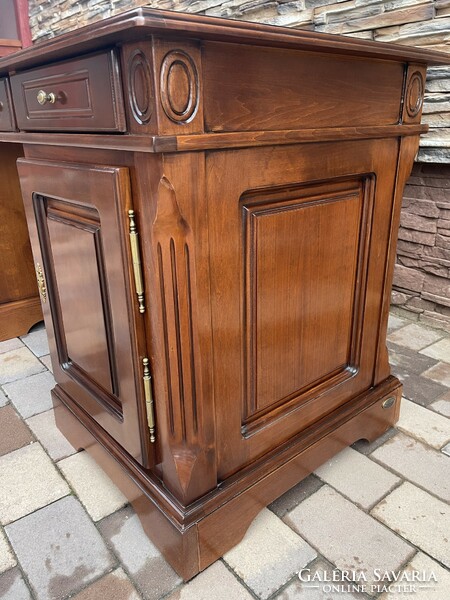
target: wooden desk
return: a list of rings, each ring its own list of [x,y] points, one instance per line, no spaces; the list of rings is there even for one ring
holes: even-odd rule
[[[1,140],[23,145],[25,156],[18,165],[57,385],[54,390],[59,426],[77,447],[87,448],[131,499],[150,537],[184,578],[191,578],[239,541],[257,512],[347,445],[360,438],[375,439],[398,420],[401,383],[390,375],[385,339],[402,192],[418,146],[426,64],[450,64],[450,58],[429,51],[252,24],[140,9],[61,37],[0,62],[0,73],[11,88],[19,133],[2,134]]]

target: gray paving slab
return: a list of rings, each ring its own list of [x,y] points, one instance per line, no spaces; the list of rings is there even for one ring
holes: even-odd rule
[[[0,575],[0,598],[3,600],[33,600],[29,590],[21,575],[20,571],[17,567]]]
[[[0,354],[0,383],[2,385],[22,379],[43,371],[46,370],[44,366],[33,354],[29,349],[24,346],[20,347],[20,348],[6,352]]]
[[[346,448],[332,458],[315,471],[316,476],[333,487],[360,507],[367,509],[375,504],[400,482],[399,478],[364,455],[351,448]]]
[[[241,542],[235,547],[224,555],[224,560],[233,570],[258,597],[264,600],[270,596],[317,556],[316,551],[274,514],[267,509],[263,509],[252,523]]]
[[[52,409],[33,416],[26,420],[28,426],[54,461],[57,461],[67,457],[77,452],[77,449],[74,448],[56,426],[54,409]]]
[[[449,535],[450,509],[447,503],[445,503],[412,484],[405,482],[377,505],[370,513],[376,518],[405,539],[409,541],[446,566],[450,568],[450,544]]]
[[[13,404],[24,419],[26,419],[32,416],[52,409],[53,405],[50,393],[52,388],[56,385],[52,374],[46,370],[44,372],[4,385],[4,389]]]
[[[94,521],[98,521],[123,507],[128,503],[127,499],[101,468],[87,452],[80,452],[62,460],[58,463],[58,467],[61,471]]]
[[[244,587],[221,561],[218,561],[185,585],[181,586],[166,599],[168,600],[250,600],[254,598]]]
[[[433,493],[445,501],[450,502],[450,460],[438,451],[406,435],[400,433],[375,451],[371,456],[397,473],[402,477]]]
[[[32,444],[0,457],[0,521],[4,526],[70,493],[70,489],[59,473],[56,468],[38,442]]]
[[[42,323],[33,328],[33,329],[30,333],[26,335],[21,337],[22,342],[32,351],[35,356],[40,357],[49,354],[49,349],[46,331]]]
[[[415,552],[414,548],[327,485],[325,485],[317,492],[308,498],[286,516],[284,520],[322,554],[328,560],[342,570],[356,570],[363,571],[369,583],[375,580],[374,569],[393,570],[398,569],[410,559]]]
[[[158,550],[146,535],[137,516],[130,507],[126,507],[101,521],[98,525],[99,530],[112,548],[138,589],[146,600],[157,600],[177,587],[181,582],[180,578],[167,563]]]
[[[11,524],[5,528],[6,532],[32,588],[37,600],[58,600],[76,592],[115,566],[116,561],[107,548],[99,533],[76,498],[68,496]]]

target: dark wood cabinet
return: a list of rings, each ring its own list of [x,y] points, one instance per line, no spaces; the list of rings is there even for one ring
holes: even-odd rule
[[[18,168],[57,384],[53,392],[58,425],[76,447],[87,449],[131,499],[150,537],[184,578],[191,578],[239,541],[256,513],[340,450],[360,438],[375,439],[397,421],[402,384],[390,374],[385,339],[402,192],[418,146],[426,64],[450,64],[450,58],[432,52],[278,28],[140,9],[44,44],[0,62],[0,76],[9,84],[20,131],[0,133],[0,140],[24,147]]]
[[[3,143],[0,148],[0,269],[1,273],[0,290],[0,341],[26,334],[33,325],[42,319],[32,255],[28,235],[20,189],[15,167],[15,161],[24,154],[21,147]],[[6,0],[1,3],[0,32],[0,57],[17,51],[21,48],[32,44],[28,23],[28,8],[26,0]],[[0,132],[16,132],[16,122],[9,81],[8,77],[0,76]]]

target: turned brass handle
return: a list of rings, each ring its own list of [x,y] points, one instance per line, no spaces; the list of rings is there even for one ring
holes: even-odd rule
[[[42,302],[45,303],[47,299],[47,292],[45,280],[43,270],[40,264],[36,263],[35,267],[37,283],[38,285],[39,292],[41,296]]]
[[[37,95],[37,100],[40,105],[44,105],[48,102],[52,104],[56,103],[56,95],[52,92],[48,93],[43,90],[40,90]]]

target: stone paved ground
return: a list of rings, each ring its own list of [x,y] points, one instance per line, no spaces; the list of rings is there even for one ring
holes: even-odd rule
[[[258,515],[241,544],[185,586],[144,534],[139,521],[123,495],[84,452],[78,453],[56,430],[49,392],[53,384],[44,329],[40,325],[25,337],[0,343],[0,598],[7,600],[39,600],[73,598],[77,600],[128,600],[168,598],[172,600],[304,599],[309,600],[380,598],[384,600],[444,600],[450,597],[450,518],[448,508],[450,492],[450,335],[431,329],[398,315],[391,315],[389,342],[393,371],[404,381],[404,397],[399,425],[372,444],[360,442],[342,452]],[[351,592],[333,593],[300,582],[296,574],[303,567],[316,574],[325,570],[364,570],[370,583],[374,569],[433,572],[438,582],[413,594],[392,592],[370,594]]]

